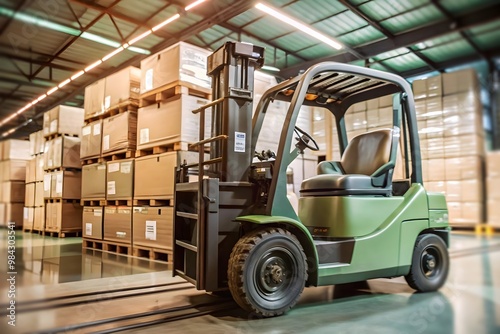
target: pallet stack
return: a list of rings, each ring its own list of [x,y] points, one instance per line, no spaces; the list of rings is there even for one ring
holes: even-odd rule
[[[81,130],[82,139],[81,154],[83,168],[81,203],[84,207],[82,216],[83,248],[96,249],[131,255],[132,231],[132,208],[134,160],[136,149],[137,125],[137,110],[139,102],[139,98],[141,71],[134,67],[128,67],[87,87],[85,93],[85,111],[84,124]]]
[[[79,136],[83,117],[83,109],[65,106],[61,105],[45,113],[43,120],[43,134],[45,138],[44,159],[44,171],[43,184],[45,207],[45,220],[44,233],[53,236],[64,237],[70,235],[79,235],[81,231],[81,217],[82,209],[79,202],[81,193],[81,177],[80,148],[81,140]]]
[[[173,202],[175,177],[175,167],[184,162],[193,163],[198,161],[198,153],[188,151],[188,145],[199,140],[199,115],[194,115],[192,111],[210,102],[211,87],[210,80],[206,74],[206,61],[209,51],[184,43],[179,43],[141,62],[142,72],[140,106],[138,113],[137,142],[137,150],[134,173],[133,228],[133,252],[135,256],[170,261],[172,253]],[[205,134],[206,138],[210,137],[210,112],[207,112]]]
[[[430,191],[442,192],[446,195],[449,213],[449,219],[452,226],[470,228],[485,221],[484,188],[484,161],[485,157],[484,136],[484,129],[482,123],[482,107],[480,99],[480,88],[476,73],[473,69],[468,69],[414,81],[413,86],[416,102],[417,121],[419,122],[419,134],[421,142],[421,147],[423,172],[426,189]]]
[[[23,231],[31,232],[35,231],[39,232],[43,232],[45,223],[45,219],[44,215],[45,211],[44,202],[44,186],[43,182],[44,176],[44,153],[45,141],[42,130],[31,134],[30,135],[30,153],[31,157],[26,166],[26,174],[24,218]]]
[[[30,146],[29,141],[10,139],[0,143],[0,154],[1,159],[0,164],[0,226],[7,226],[10,222],[15,222],[15,227],[21,229],[23,225],[24,217],[23,212],[25,196],[25,189],[26,167],[27,162],[30,158],[29,148]]]
[[[487,221],[490,226],[497,229],[500,228],[500,151],[488,152],[486,159],[486,180],[487,216]]]

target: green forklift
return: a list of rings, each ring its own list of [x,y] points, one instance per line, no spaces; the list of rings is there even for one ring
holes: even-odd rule
[[[436,291],[446,282],[449,265],[449,227],[446,200],[442,194],[426,192],[423,185],[420,150],[414,102],[410,84],[398,75],[356,66],[332,62],[318,63],[296,77],[280,83],[264,92],[253,113],[254,71],[264,64],[264,48],[245,43],[228,42],[208,57],[208,73],[211,77],[213,101],[194,111],[200,118],[199,141],[191,146],[199,151],[199,162],[179,166],[176,171],[174,226],[173,273],[193,283],[197,289],[215,293],[229,290],[235,301],[245,310],[266,317],[281,315],[295,305],[305,287],[331,285],[363,281],[371,279],[404,276],[411,288],[421,292]],[[287,167],[305,150],[319,150],[318,145],[310,134],[295,125],[302,106],[323,107],[332,114],[336,124],[341,160],[319,162],[316,175],[301,183],[298,213],[287,198]],[[389,95],[393,96],[393,127],[360,134],[348,141],[344,117],[349,107],[357,103]],[[271,106],[278,101],[289,107],[275,132],[280,133],[276,152],[267,149],[256,154],[256,146],[267,115],[276,110]],[[404,174],[402,179],[393,179],[398,149],[404,151]],[[212,133],[205,133],[205,123],[210,120]]]

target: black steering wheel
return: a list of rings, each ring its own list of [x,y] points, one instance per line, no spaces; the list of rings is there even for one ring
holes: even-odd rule
[[[296,139],[304,146],[308,148],[313,151],[318,151],[319,147],[315,140],[314,140],[312,136],[303,130],[296,126],[294,128],[294,132],[296,133],[298,137]],[[309,144],[310,141],[315,145],[313,146]]]

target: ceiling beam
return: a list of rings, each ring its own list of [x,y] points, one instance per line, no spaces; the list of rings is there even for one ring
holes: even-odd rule
[[[473,54],[471,55],[465,56],[437,63],[436,64],[437,69],[442,71],[443,70],[476,61],[485,60],[482,56],[478,54]],[[407,78],[431,72],[427,67],[420,68],[409,70],[401,73],[401,77],[402,76]],[[485,51],[485,55],[488,59],[500,56],[500,48],[499,48],[486,52]]]
[[[386,39],[367,44],[355,48],[359,53],[363,54],[366,58],[370,58],[384,52],[400,48],[409,46],[456,31],[460,31],[496,20],[500,17],[500,3],[496,3],[486,8],[482,8],[456,17],[456,24],[451,27],[449,21],[439,22],[396,35],[393,40]],[[281,70],[278,74],[283,78],[287,78],[298,75],[299,71],[304,70],[319,62],[328,61],[333,61],[347,63],[357,60],[355,56],[345,52],[338,55],[314,60],[295,65]]]
[[[76,72],[80,70],[80,68],[75,68],[61,65],[55,64],[40,60],[14,55],[10,53],[5,53],[0,51],[0,57],[7,59],[19,61],[31,64],[41,65],[51,67],[55,69],[66,71],[71,73]]]

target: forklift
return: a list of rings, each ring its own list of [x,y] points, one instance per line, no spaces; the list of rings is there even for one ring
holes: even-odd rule
[[[199,162],[192,164],[183,164],[176,169],[174,220],[173,273],[194,284],[197,289],[215,293],[229,290],[236,303],[245,310],[266,317],[282,315],[295,305],[305,287],[331,285],[404,276],[410,287],[421,292],[436,291],[446,282],[449,266],[449,230],[447,204],[443,194],[427,192],[423,186],[420,149],[413,96],[410,84],[397,75],[363,67],[333,62],[318,63],[296,77],[277,84],[263,94],[252,117],[254,72],[264,64],[264,48],[242,42],[227,42],[207,58],[207,73],[211,76],[213,101],[192,112],[199,115],[199,141],[191,146],[199,151]],[[317,168],[317,175],[304,180],[301,184],[298,213],[292,207],[287,197],[287,168],[306,148],[317,152],[319,148],[314,138],[296,125],[301,106],[320,107],[329,111],[335,120],[341,157],[340,161],[322,161]],[[353,104],[391,94],[393,102],[393,127],[360,134],[348,141],[345,123],[346,112]],[[280,129],[274,129],[280,134],[276,152],[268,149],[256,154],[256,146],[267,114],[272,112],[271,105],[277,101],[287,102],[288,107]],[[404,150],[405,169],[403,180],[392,180],[399,146]],[[211,123],[211,133],[205,134],[205,123],[208,118]]]

